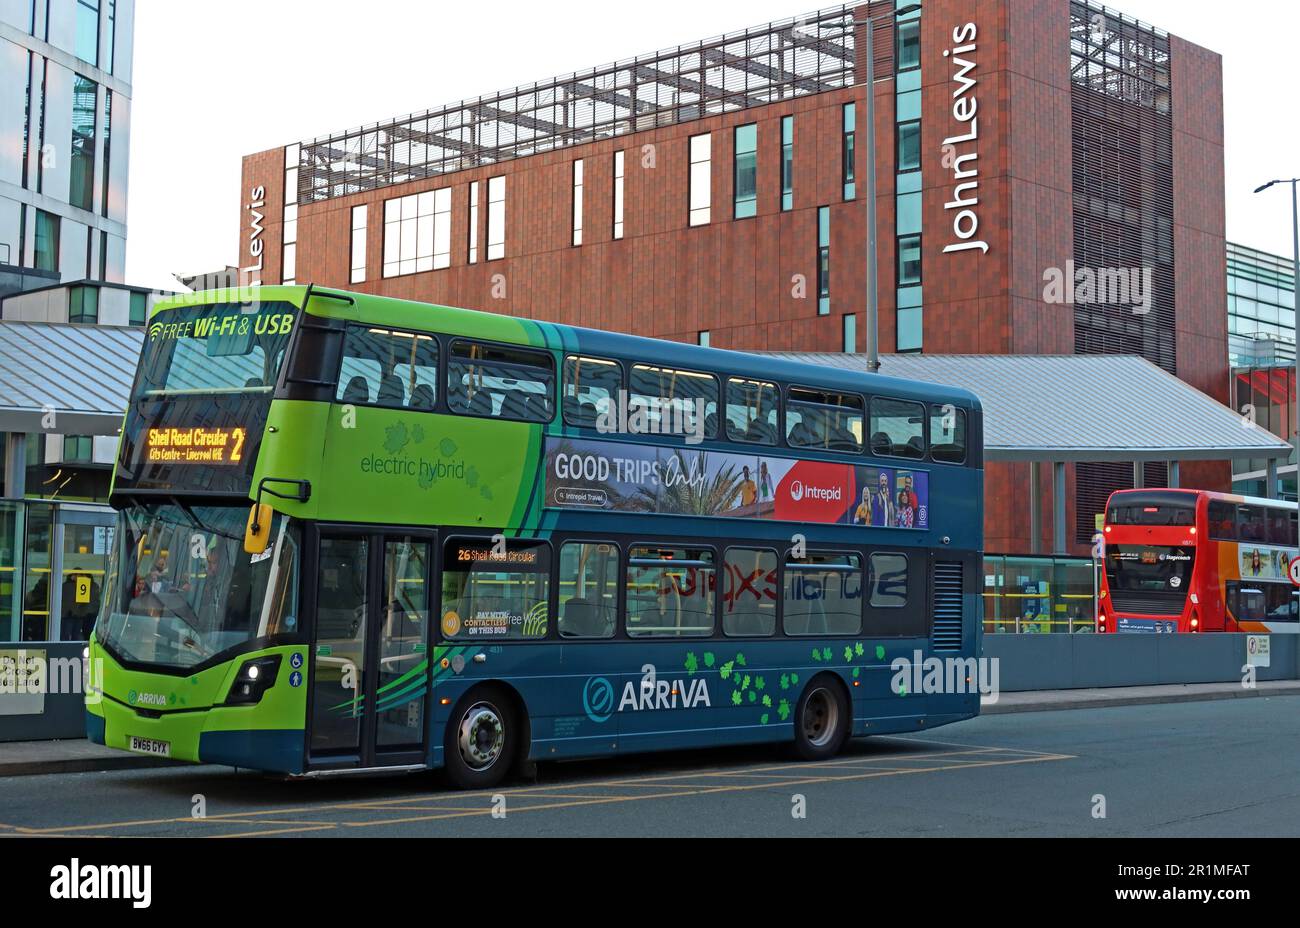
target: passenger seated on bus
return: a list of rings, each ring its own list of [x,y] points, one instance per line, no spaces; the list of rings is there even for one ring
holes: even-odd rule
[[[601,638],[609,637],[613,626],[613,612],[607,605],[599,605],[584,598],[574,597],[562,604],[560,623],[561,635],[567,637]]]
[[[858,439],[848,430],[836,423],[830,429],[827,441],[827,447],[833,450],[857,451],[859,447]]]
[[[432,410],[435,405],[435,393],[432,387],[427,384],[418,384],[412,391],[408,406],[413,409]]]
[[[505,418],[520,419],[528,419],[528,396],[526,392],[519,390],[511,389],[503,392],[500,410],[500,415]]]
[[[473,394],[469,401],[468,408],[468,414],[485,417],[492,417],[494,408],[493,399],[491,394],[483,390],[479,390]]]
[[[587,401],[583,401],[578,405],[577,424],[584,427],[596,427],[599,417],[599,411],[597,407],[594,403]]]
[[[773,426],[765,420],[755,418],[749,425],[745,433],[745,441],[766,444],[776,444],[776,435]]]
[[[405,392],[402,380],[395,374],[391,373],[384,376],[380,383],[378,402],[385,405],[395,405],[400,406],[404,404]]]
[[[820,423],[810,417],[807,413],[803,413],[800,421],[791,428],[788,438],[789,444],[793,446],[810,447],[822,444],[822,431]]]
[[[356,375],[349,380],[342,397],[342,402],[351,404],[362,403],[369,403],[369,383],[363,375]]]

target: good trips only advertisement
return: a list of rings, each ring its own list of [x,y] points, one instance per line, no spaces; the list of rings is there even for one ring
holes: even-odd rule
[[[549,438],[546,447],[545,504],[550,508],[764,519],[823,524],[854,524],[884,528],[928,529],[928,473],[921,470],[797,460],[761,455],[566,438]]]

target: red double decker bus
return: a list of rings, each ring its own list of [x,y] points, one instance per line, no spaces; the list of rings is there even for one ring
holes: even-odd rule
[[[1182,489],[1136,489],[1116,491],[1107,502],[1100,552],[1104,560],[1098,618],[1098,632],[1159,633],[1244,632],[1300,632],[1299,589],[1290,581],[1289,564],[1298,554],[1297,503]]]

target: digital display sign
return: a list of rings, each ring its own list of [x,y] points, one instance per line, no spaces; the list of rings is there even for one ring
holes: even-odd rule
[[[146,440],[146,459],[147,463],[205,465],[235,465],[243,463],[247,429],[243,427],[213,428],[197,427],[163,427],[148,429]]]

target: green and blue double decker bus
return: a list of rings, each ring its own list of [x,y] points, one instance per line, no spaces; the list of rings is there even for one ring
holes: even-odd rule
[[[443,768],[458,787],[487,788],[526,762],[731,744],[789,742],[808,760],[833,757],[850,737],[920,731],[978,714],[977,688],[913,686],[915,662],[970,666],[979,653],[982,501],[982,409],[969,392],[852,371],[362,294],[303,287],[261,287],[257,292],[215,291],[159,304],[150,321],[124,424],[110,501],[119,512],[111,568],[89,651],[95,682],[86,699],[89,738],[119,749],[293,775]]]

